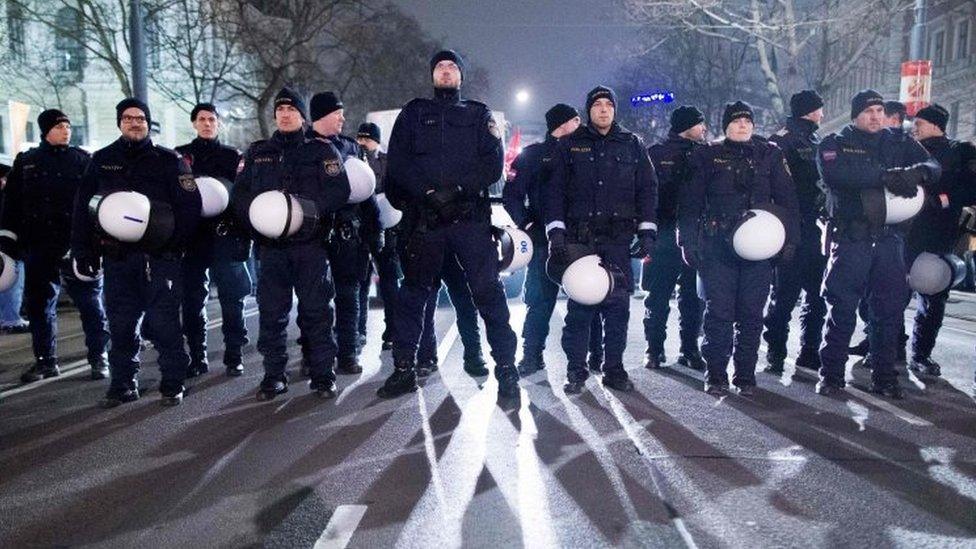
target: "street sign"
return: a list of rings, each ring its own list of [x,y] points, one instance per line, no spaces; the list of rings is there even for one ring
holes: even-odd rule
[[[899,99],[906,107],[908,116],[915,116],[918,111],[931,103],[932,68],[932,61],[927,60],[904,61],[901,66],[901,82]]]
[[[656,92],[638,94],[631,97],[631,102],[634,107],[652,103],[669,103],[673,102],[675,97],[673,92],[667,91],[654,91]]]

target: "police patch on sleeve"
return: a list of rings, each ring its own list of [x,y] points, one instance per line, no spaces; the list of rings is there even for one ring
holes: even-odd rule
[[[324,161],[324,166],[326,174],[331,177],[335,177],[339,175],[341,171],[341,162],[337,159],[330,159]]]
[[[197,185],[194,178],[193,174],[182,174],[178,177],[180,186],[186,191],[189,192],[195,192],[197,189]]]
[[[493,118],[489,118],[488,123],[488,129],[489,133],[497,139],[501,139],[501,130],[498,128],[497,124]]]

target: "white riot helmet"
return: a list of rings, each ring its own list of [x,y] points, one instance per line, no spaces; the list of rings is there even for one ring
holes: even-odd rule
[[[402,220],[403,213],[392,205],[385,193],[380,193],[376,195],[379,212],[379,218],[382,229],[388,229],[394,227]]]
[[[750,261],[761,261],[773,258],[782,250],[786,240],[786,227],[779,217],[766,209],[755,208],[747,211],[733,229],[732,238],[732,246],[735,252],[740,258]]]
[[[923,295],[935,295],[946,291],[962,281],[966,273],[966,265],[961,259],[952,254],[937,255],[929,252],[922,252],[916,258],[911,266],[909,274],[909,283],[912,290]]]
[[[885,220],[885,224],[897,224],[908,220],[916,216],[921,210],[924,204],[925,198],[925,190],[920,186],[918,186],[916,195],[911,198],[906,198],[895,195],[886,189],[885,194],[886,215]]]
[[[344,164],[350,187],[349,204],[356,204],[364,201],[372,195],[375,189],[376,183],[376,178],[375,174],[368,164],[368,163],[356,157],[350,156],[345,159]]]
[[[94,195],[89,204],[89,210],[101,230],[112,238],[124,243],[137,243],[151,249],[161,247],[169,241],[175,230],[175,220],[171,206],[167,203],[150,200],[146,195],[132,191],[117,191],[104,196]]]
[[[300,231],[305,234],[311,234],[316,229],[318,214],[317,208],[312,201],[280,191],[275,190],[261,193],[252,200],[248,212],[251,226],[260,234],[270,239],[282,239],[298,235]]]
[[[566,269],[562,276],[561,284],[564,291],[570,299],[583,305],[596,305],[602,303],[614,289],[614,278],[611,272],[603,264],[599,256],[595,254],[590,254],[573,261]]]
[[[5,292],[14,286],[18,278],[17,265],[15,261],[8,255],[0,252],[0,292]]]
[[[229,198],[228,183],[221,179],[207,176],[202,176],[195,178],[197,188],[201,198],[201,217],[206,218],[212,218],[217,216],[224,212],[229,204]]]
[[[511,273],[528,266],[533,254],[533,244],[528,234],[517,228],[510,226],[503,227],[493,227],[493,234],[497,243],[501,271]]]
[[[877,225],[885,224],[889,225],[898,224],[909,220],[918,215],[924,205],[925,197],[925,190],[919,185],[915,197],[907,198],[898,196],[885,189],[866,189],[861,192],[862,207],[868,220]]]

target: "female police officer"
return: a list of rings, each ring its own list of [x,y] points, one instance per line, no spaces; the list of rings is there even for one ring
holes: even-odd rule
[[[753,112],[749,104],[739,101],[726,105],[722,121],[726,137],[723,141],[694,151],[691,159],[694,175],[691,184],[685,187],[679,206],[679,241],[686,264],[698,270],[705,304],[702,353],[707,367],[705,389],[709,394],[723,395],[728,393],[727,363],[731,355],[734,359],[735,372],[733,383],[744,396],[751,394],[755,385],[755,369],[762,326],[762,315],[772,276],[772,263],[768,259],[752,260],[740,257],[730,244],[732,234],[747,211],[758,206],[777,211],[786,236],[781,259],[788,262],[794,249],[792,238],[798,231],[798,209],[794,188],[780,148],[753,134]]]

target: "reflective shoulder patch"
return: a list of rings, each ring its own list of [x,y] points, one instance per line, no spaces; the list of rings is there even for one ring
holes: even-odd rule
[[[197,186],[193,174],[180,174],[178,179],[180,185],[182,189],[188,192],[196,192]]]

